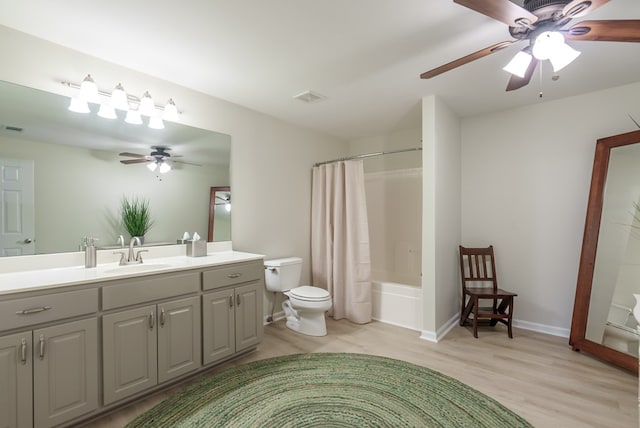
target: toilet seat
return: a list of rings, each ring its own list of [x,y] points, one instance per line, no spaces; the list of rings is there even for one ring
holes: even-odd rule
[[[305,286],[307,285],[294,288],[285,293],[291,297],[301,301],[314,302],[320,302],[325,301],[331,299],[328,291],[318,287],[309,286]]]

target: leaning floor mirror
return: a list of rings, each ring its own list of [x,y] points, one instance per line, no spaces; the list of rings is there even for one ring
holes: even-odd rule
[[[570,337],[570,345],[577,351],[583,351],[633,372],[638,372],[638,326],[632,312],[636,303],[633,295],[640,292],[640,130],[597,140],[584,233]]]

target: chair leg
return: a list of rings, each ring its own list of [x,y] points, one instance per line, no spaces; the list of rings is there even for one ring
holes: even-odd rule
[[[473,321],[473,333],[475,338],[478,338],[477,328],[478,324],[478,317],[477,315],[478,311],[479,299],[476,297],[474,297],[474,308],[473,312],[474,316]]]
[[[508,321],[507,325],[508,329],[508,337],[512,339],[513,338],[512,329],[512,322],[513,304],[514,300],[511,296],[508,300],[509,300],[508,309],[509,310],[508,317]]]

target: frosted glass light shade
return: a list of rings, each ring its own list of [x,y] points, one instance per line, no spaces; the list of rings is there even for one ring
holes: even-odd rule
[[[552,54],[549,58],[555,72],[559,71],[575,60],[581,53],[571,47],[565,43],[555,48]]]
[[[114,89],[111,95],[110,101],[110,105],[115,109],[126,111],[129,109],[128,98],[126,93],[122,85],[119,82]]]
[[[86,101],[79,98],[73,97],[72,96],[68,109],[73,112],[86,114],[90,112],[90,110]]]
[[[98,104],[101,102],[99,92],[97,86],[89,73],[82,82],[80,86],[80,91],[79,98],[87,102]]]
[[[113,107],[107,104],[101,104],[100,108],[98,112],[98,116],[99,116],[106,119],[116,119],[117,117],[115,110]]]
[[[154,129],[164,129],[164,124],[161,118],[157,116],[154,116],[150,117],[148,127]]]
[[[161,173],[166,173],[170,171],[171,170],[171,166],[165,161],[164,161],[160,164],[159,171]]]
[[[173,100],[171,99],[170,98],[164,108],[163,119],[171,121],[177,121],[178,119],[178,113],[177,108]]]
[[[530,54],[523,51],[519,51],[512,59],[503,69],[508,72],[521,78],[524,78],[527,70],[533,58]]]
[[[154,115],[155,111],[155,105],[148,91],[144,93],[144,94],[140,102],[139,110],[140,114],[146,116],[150,116]]]
[[[155,171],[157,167],[157,163],[156,162],[152,162],[152,163],[147,164],[148,169],[153,172],[154,171]]]
[[[135,125],[141,125],[143,122],[140,114],[139,111],[135,110],[129,110],[125,118],[125,122]]]

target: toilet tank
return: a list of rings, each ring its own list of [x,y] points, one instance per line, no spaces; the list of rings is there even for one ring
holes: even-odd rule
[[[279,259],[267,260],[264,262],[265,268],[265,281],[267,290],[275,292],[283,292],[298,287],[300,279],[302,266],[302,259],[297,257],[288,257]]]

